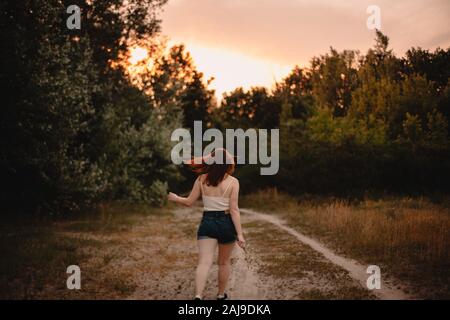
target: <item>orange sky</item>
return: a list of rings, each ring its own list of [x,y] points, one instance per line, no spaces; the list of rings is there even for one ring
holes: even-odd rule
[[[433,49],[439,46],[446,48],[450,45],[450,23],[448,17],[450,10],[450,0],[310,0],[169,0],[162,15],[162,33],[170,38],[172,43],[184,43],[191,52],[198,69],[203,72],[207,78],[214,77],[213,88],[217,90],[218,95],[239,86],[263,85],[268,87],[285,75],[295,64],[306,65],[312,56],[325,53],[331,45],[338,49],[358,49],[364,52],[373,44],[374,32],[366,28],[366,21],[369,16],[366,12],[368,6],[374,4],[381,7],[382,29],[391,39],[391,45],[397,54],[402,54],[413,45]]]

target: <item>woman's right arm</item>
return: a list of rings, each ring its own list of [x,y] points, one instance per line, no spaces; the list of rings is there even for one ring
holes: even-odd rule
[[[182,197],[177,195],[177,194],[170,192],[168,195],[168,200],[188,207],[192,206],[196,200],[200,197],[201,192],[200,187],[200,178],[197,178],[191,191],[188,197]]]
[[[237,233],[238,239],[238,245],[243,248],[245,247],[245,240],[243,234],[241,223],[239,205],[238,207],[239,189],[239,182],[237,179],[232,188],[230,200],[230,211],[231,217]]]

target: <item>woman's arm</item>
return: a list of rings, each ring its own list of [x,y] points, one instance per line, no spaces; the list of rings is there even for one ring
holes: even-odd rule
[[[231,217],[237,233],[238,239],[238,245],[242,247],[243,249],[245,246],[245,240],[243,234],[241,223],[239,205],[238,207],[239,187],[239,182],[237,179],[236,181],[232,186],[230,201],[230,211]]]
[[[183,197],[179,196],[174,193],[170,192],[168,196],[168,200],[188,207],[192,206],[195,201],[199,198],[201,193],[200,186],[200,178],[201,177],[197,178],[190,193],[188,197]]]

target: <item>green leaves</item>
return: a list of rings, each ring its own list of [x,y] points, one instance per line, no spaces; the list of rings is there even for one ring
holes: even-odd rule
[[[282,108],[280,119],[281,137],[281,168],[277,183],[280,188],[287,187],[289,192],[331,193],[345,195],[360,195],[367,191],[392,191],[396,192],[449,190],[450,144],[448,127],[449,113],[448,105],[449,97],[448,71],[450,67],[449,50],[438,49],[433,53],[419,49],[411,49],[405,58],[397,58],[389,47],[389,38],[377,31],[376,45],[363,56],[351,51],[338,52],[332,48],[329,53],[313,59],[310,68],[297,68],[279,85],[274,93],[280,97]],[[312,97],[310,112],[295,116],[295,105],[304,108],[306,100]]]
[[[163,119],[158,118],[170,105],[161,104],[156,107],[141,89],[134,87],[121,68],[111,68],[111,61],[119,59],[119,53],[126,50],[126,43],[139,38],[151,38],[160,26],[155,13],[166,0],[129,1],[125,12],[119,9],[123,1],[99,1],[78,1],[82,11],[82,29],[76,32],[64,30],[65,7],[61,1],[11,2],[0,7],[1,23],[0,40],[8,45],[1,51],[0,86],[9,91],[1,109],[1,140],[0,169],[3,175],[1,201],[2,205],[16,211],[41,212],[45,214],[66,214],[102,201],[117,199],[160,204],[167,187],[166,181],[177,178],[174,167],[170,162],[170,133],[173,128],[180,126],[180,113],[173,110]],[[16,23],[2,23],[11,19]]]

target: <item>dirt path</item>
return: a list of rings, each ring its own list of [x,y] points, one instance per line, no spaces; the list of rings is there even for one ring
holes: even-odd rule
[[[382,283],[381,289],[370,291],[366,288],[367,272],[366,267],[357,262],[338,255],[315,240],[308,237],[287,226],[284,222],[275,216],[242,209],[242,223],[247,235],[248,247],[246,252],[236,247],[232,257],[232,272],[227,293],[235,300],[294,299],[409,299],[406,294],[386,283]],[[111,266],[116,269],[117,265],[129,265],[129,255],[140,253],[138,261],[140,273],[134,267],[120,273],[130,275],[135,288],[133,292],[127,295],[125,299],[191,299],[194,289],[194,278],[197,254],[195,235],[201,216],[201,208],[180,208],[173,210],[172,216],[165,221],[162,235],[171,235],[166,238],[160,238],[159,249],[155,251],[155,236],[139,237],[151,230],[155,230],[154,218],[134,228],[132,232],[136,237],[128,236],[127,243],[128,254]],[[218,269],[216,262],[211,269],[205,291],[205,299],[214,299],[216,294]],[[172,257],[166,271],[160,262],[162,258],[167,259],[168,254]],[[146,266],[150,270],[155,263],[160,263],[157,272],[146,272]],[[107,274],[113,270],[105,270]]]
[[[45,237],[29,238],[29,251],[17,250],[29,253],[17,260],[26,262],[24,271],[16,274],[8,298],[65,299],[152,299],[169,300],[192,299],[195,289],[194,279],[197,257],[196,233],[202,214],[200,208],[177,208],[146,215],[127,214],[104,220],[83,220],[57,223],[51,227],[52,232]],[[366,267],[357,262],[338,255],[318,242],[293,229],[275,216],[242,209],[241,218],[247,241],[246,251],[236,247],[232,257],[232,272],[227,291],[232,299],[240,300],[355,299],[406,299],[411,298],[388,283],[383,283],[381,290],[369,291],[366,287]],[[82,290],[67,290],[65,265],[78,264],[82,271]],[[214,299],[217,293],[217,264],[215,263],[210,272],[204,295],[206,299]],[[34,252],[39,244],[41,253]],[[48,256],[52,259],[40,259]]]
[[[242,300],[258,300],[265,299],[264,293],[260,287],[259,288],[260,282],[256,270],[248,263],[246,255],[242,249],[236,248],[233,253],[232,260],[232,272],[230,276],[228,293],[235,299]],[[192,239],[195,239],[195,234],[197,226],[201,218],[201,209],[194,208],[192,209],[179,209],[175,210],[175,215],[180,222],[185,222],[194,231]],[[216,275],[218,271],[217,264],[214,264],[210,273],[206,289],[206,296],[215,296],[216,279],[217,279]],[[195,252],[191,252],[196,255],[196,246],[195,248]]]
[[[241,249],[235,250],[233,265],[233,269],[230,281],[230,294],[232,294],[235,299],[242,300],[262,300],[266,298],[263,291],[259,286],[260,281],[258,277],[257,273],[247,261],[245,254]]]
[[[367,267],[353,260],[338,255],[317,241],[298,232],[288,226],[276,216],[259,213],[251,210],[241,209],[243,226],[248,232],[249,249],[245,252],[239,248],[234,251],[232,262],[233,267],[228,290],[232,297],[239,300],[252,299],[256,300],[263,299],[331,298],[392,299],[407,299],[412,298],[389,283],[383,282],[380,290],[369,291],[366,286],[368,275],[366,271]],[[201,209],[197,208],[190,209],[178,209],[174,212],[178,220],[182,221],[196,228],[201,216]],[[214,290],[216,283],[217,266],[214,265],[209,278],[206,294],[214,296]],[[272,238],[273,245],[269,247],[275,250],[267,255],[270,250],[266,245],[270,244],[264,239],[269,234],[274,235],[276,230],[271,231],[271,227],[277,229],[281,234]],[[298,251],[301,255],[297,258]]]
[[[299,241],[307,245],[316,251],[322,254],[323,256],[334,264],[346,270],[352,278],[358,281],[365,289],[368,276],[366,271],[367,267],[354,260],[343,257],[338,255],[328,248],[319,242],[298,232],[285,224],[282,220],[275,216],[261,213],[251,210],[245,209],[241,209],[241,212],[251,216],[256,219],[265,221],[272,224],[293,236]],[[389,283],[382,281],[380,289],[371,291],[380,299],[387,300],[401,300],[409,299],[413,298],[401,290],[394,287]]]

